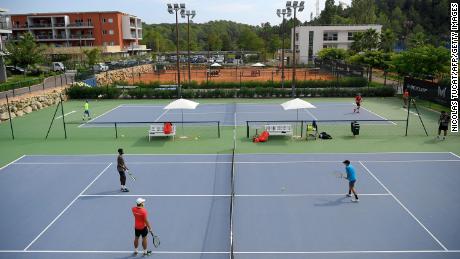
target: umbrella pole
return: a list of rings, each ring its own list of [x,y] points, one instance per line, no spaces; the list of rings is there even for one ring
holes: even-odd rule
[[[298,113],[299,109],[296,109],[296,114],[297,114],[296,118],[295,133],[296,137],[298,137],[297,133],[298,121]]]
[[[184,138],[185,137],[184,132],[184,125],[183,121],[184,123],[183,114],[183,109],[181,109],[181,118],[182,124],[181,122],[182,126],[181,124],[182,130],[182,138]]]

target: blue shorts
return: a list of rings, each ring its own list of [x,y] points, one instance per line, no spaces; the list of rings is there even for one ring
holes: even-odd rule
[[[349,187],[352,188],[354,187],[356,180],[352,180],[354,181],[349,181]]]

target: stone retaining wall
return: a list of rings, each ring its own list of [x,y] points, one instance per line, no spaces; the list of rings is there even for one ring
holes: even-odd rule
[[[128,81],[132,80],[133,72],[136,78],[137,77],[139,73],[152,73],[153,71],[153,65],[151,64],[144,64],[146,65],[135,66],[133,67],[114,70],[109,71],[100,73],[96,75],[97,85],[100,86],[111,84],[118,81]]]
[[[23,98],[19,100],[12,100],[10,103],[11,118],[19,117],[23,116],[27,114],[47,107],[55,104],[59,103],[60,99],[59,95],[64,91],[62,90],[55,90],[51,92],[44,95],[27,97],[28,98]],[[7,104],[0,104],[0,122],[4,121],[9,119]],[[62,94],[63,98],[66,98],[65,94]]]

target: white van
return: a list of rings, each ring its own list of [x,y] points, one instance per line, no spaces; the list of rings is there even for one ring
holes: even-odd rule
[[[63,63],[61,62],[52,62],[52,63],[51,67],[52,71],[57,72],[63,72],[65,71],[65,67]]]
[[[108,71],[109,69],[109,68],[106,64],[102,63],[98,63],[94,65],[93,68],[94,72],[101,72]]]

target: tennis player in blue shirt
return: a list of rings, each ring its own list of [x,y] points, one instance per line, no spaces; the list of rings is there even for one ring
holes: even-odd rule
[[[346,167],[346,178],[349,182],[349,191],[347,195],[345,196],[350,197],[352,197],[351,194],[352,191],[355,197],[355,198],[351,200],[354,202],[358,202],[359,200],[359,199],[355,190],[354,186],[357,179],[356,176],[356,172],[353,166],[351,165],[349,160],[347,160],[343,161],[343,163]]]

